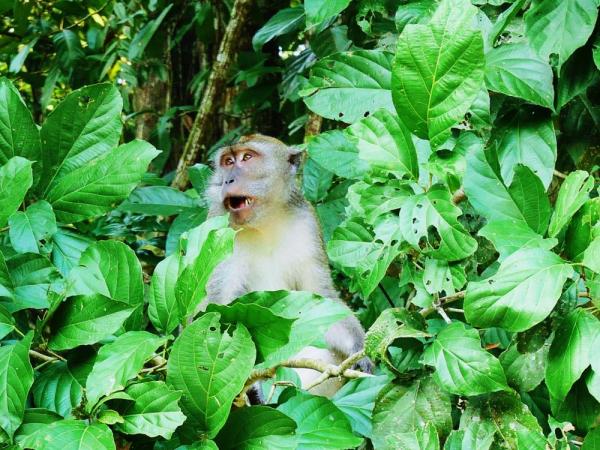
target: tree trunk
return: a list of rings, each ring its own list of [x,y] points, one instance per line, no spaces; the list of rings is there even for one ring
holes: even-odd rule
[[[231,13],[231,17],[226,29],[217,55],[214,62],[212,71],[206,85],[201,103],[191,131],[178,164],[172,186],[183,190],[188,182],[187,168],[195,162],[200,152],[204,152],[208,145],[208,141],[211,134],[211,128],[217,120],[216,114],[219,105],[221,104],[228,73],[236,53],[240,33],[247,18],[253,0],[236,0]]]

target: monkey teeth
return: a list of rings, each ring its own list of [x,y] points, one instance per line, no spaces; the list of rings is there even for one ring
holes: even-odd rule
[[[244,196],[230,196],[225,199],[224,204],[226,208],[232,211],[236,211],[244,209],[251,207],[254,203],[254,199],[250,197]]]

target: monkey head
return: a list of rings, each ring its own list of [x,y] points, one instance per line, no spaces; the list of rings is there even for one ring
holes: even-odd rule
[[[301,158],[301,153],[298,149],[288,146],[274,138],[257,134],[242,137],[235,145],[222,148],[215,154],[215,171],[207,192],[211,215],[230,213],[231,226],[258,226],[264,221],[268,221],[270,214],[284,210],[298,196],[295,177]]]

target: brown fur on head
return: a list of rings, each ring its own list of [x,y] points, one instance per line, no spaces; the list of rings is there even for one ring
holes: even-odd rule
[[[214,157],[215,169],[207,194],[211,215],[230,213],[231,226],[258,226],[272,215],[288,207],[298,196],[294,178],[300,162],[300,153],[298,149],[286,145],[275,138],[258,134],[242,136],[236,144],[219,149]]]

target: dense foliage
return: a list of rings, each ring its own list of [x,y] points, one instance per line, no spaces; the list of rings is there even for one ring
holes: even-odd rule
[[[382,449],[600,449],[600,200],[598,189],[600,114],[600,41],[597,0],[313,0],[263,3],[251,10],[212,132],[215,147],[249,130],[267,132],[308,150],[301,181],[306,197],[315,204],[338,288],[368,331],[365,352],[375,364],[371,377],[345,367],[323,367],[323,372],[350,379],[331,400],[299,389],[292,358],[305,345],[321,346],[324,332],[349,312],[336,302],[307,292],[256,292],[196,314],[206,295],[205,286],[214,267],[231,254],[235,234],[223,216],[206,220],[205,186],[210,173],[210,147],[188,171],[192,187],[183,192],[169,186],[234,1],[5,1],[0,1],[0,129],[0,447],[42,449],[342,449],[360,447]],[[260,378],[266,404],[247,406],[241,392]]]

